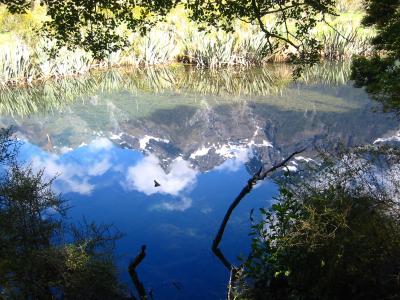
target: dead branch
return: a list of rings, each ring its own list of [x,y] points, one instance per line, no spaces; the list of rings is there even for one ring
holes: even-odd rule
[[[140,252],[130,264],[129,263],[128,271],[132,281],[138,293],[141,300],[147,299],[147,296],[146,291],[136,272],[137,267],[142,261],[145,257],[146,255],[145,251],[146,249],[146,245],[143,245]]]
[[[212,246],[212,250],[225,267],[231,272],[234,267],[226,258],[222,252],[219,248],[219,245],[221,241],[227,224],[233,211],[247,194],[249,194],[258,181],[264,180],[267,176],[275,171],[280,168],[284,166],[296,155],[304,152],[306,148],[294,152],[281,162],[273,166],[269,169],[264,172],[262,166],[259,171],[250,178],[245,186],[231,204],[228,209],[225,215],[217,233],[213,241]]]

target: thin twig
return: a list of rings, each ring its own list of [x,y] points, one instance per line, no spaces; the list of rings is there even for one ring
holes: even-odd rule
[[[273,37],[281,40],[291,45],[297,50],[299,50],[300,47],[301,46],[297,45],[288,39],[280,35],[276,34],[273,33],[266,28],[262,20],[262,16],[256,2],[256,0],[252,0],[252,5],[255,15],[256,18],[259,24],[260,28],[267,36],[268,37]]]
[[[352,39],[350,39],[342,34],[340,31],[333,26],[327,21],[326,22],[325,15],[322,20],[325,24],[338,34],[340,36],[348,42],[353,42],[354,38]]]
[[[225,267],[230,271],[232,270],[233,266],[226,258],[219,248],[219,245],[221,241],[227,224],[233,211],[245,196],[250,193],[254,186],[258,181],[263,180],[270,174],[280,168],[284,166],[296,155],[304,152],[306,148],[302,149],[303,150],[293,152],[293,153],[280,163],[273,166],[269,169],[263,172],[262,166],[259,171],[249,179],[245,187],[241,191],[231,204],[228,209],[225,215],[217,233],[213,241],[212,246],[212,250]]]

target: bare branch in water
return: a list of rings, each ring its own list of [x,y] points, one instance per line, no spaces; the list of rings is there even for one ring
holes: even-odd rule
[[[145,257],[146,255],[145,251],[146,249],[146,245],[143,245],[140,252],[130,264],[129,263],[128,271],[130,275],[132,281],[138,293],[141,300],[147,299],[147,296],[146,291],[136,272],[137,267],[142,261]]]
[[[229,220],[231,215],[234,210],[245,196],[250,193],[253,188],[257,183],[259,181],[263,180],[269,175],[278,169],[286,165],[294,156],[303,152],[307,149],[306,148],[294,152],[281,162],[273,166],[269,169],[264,172],[262,166],[259,171],[250,178],[245,186],[231,204],[228,209],[225,215],[217,233],[213,241],[212,246],[212,250],[225,267],[231,272],[234,267],[226,258],[222,252],[219,248],[219,245],[221,241],[227,224]]]

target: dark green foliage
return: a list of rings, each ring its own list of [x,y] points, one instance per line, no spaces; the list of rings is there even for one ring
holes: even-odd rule
[[[382,101],[389,108],[393,108],[397,110],[400,108],[400,76],[400,0],[366,0],[366,7],[367,14],[363,21],[364,26],[374,26],[377,30],[377,34],[372,41],[376,54],[370,58],[361,57],[353,59],[352,78],[356,82],[356,86],[360,87],[365,86],[367,90],[374,98]]]
[[[56,51],[63,46],[72,49],[78,46],[93,54],[95,58],[101,59],[111,52],[124,48],[128,42],[127,38],[120,26],[125,23],[129,29],[136,31],[143,31],[152,24],[149,18],[149,9],[146,9],[146,1],[139,1],[125,0],[127,1],[109,0],[83,1],[79,0],[42,0],[40,5],[45,5],[47,14],[50,18],[39,30],[42,35],[51,39],[55,39],[57,43],[56,48],[52,49],[47,49],[54,55],[56,55]],[[25,13],[30,7],[32,1],[22,0],[0,0],[0,3],[5,4],[10,12],[15,13]],[[141,5],[143,6],[135,13],[134,9]]]
[[[12,166],[3,179],[0,188],[0,244],[3,246],[1,250],[0,286],[7,288],[5,293],[17,294],[24,298],[28,298],[29,294],[39,299],[39,295],[49,297],[48,282],[52,272],[51,262],[46,259],[49,255],[49,246],[53,233],[61,229],[60,221],[45,217],[46,209],[53,208],[62,213],[61,202],[54,196],[49,188],[51,183],[42,183],[42,174],[33,174],[31,170],[23,170],[16,166]]]
[[[365,87],[367,92],[375,99],[382,101],[385,108],[389,110],[398,110],[400,107],[400,61],[390,57],[382,58],[376,55],[376,56],[370,58],[360,57],[354,59],[352,63],[352,72],[351,77],[355,82],[355,87]]]
[[[320,59],[320,52],[322,48],[321,42],[311,37],[310,32],[319,23],[325,21],[326,16],[335,14],[335,0],[303,1],[279,1],[269,0],[265,1],[247,0],[234,1],[208,0],[200,1],[188,2],[187,6],[192,12],[192,18],[198,22],[202,22],[216,26],[228,31],[233,31],[233,20],[242,20],[246,22],[257,24],[265,35],[268,42],[269,47],[268,51],[273,54],[277,49],[282,48],[288,50],[292,48],[289,52],[292,62],[296,63],[299,67],[295,75],[299,75],[301,68],[307,65],[312,65]],[[273,24],[269,24],[265,17],[273,16]]]
[[[24,13],[30,6],[30,1],[24,0],[0,0],[0,4],[5,4],[11,13]]]
[[[370,171],[376,169],[361,157],[367,158],[384,168],[399,165],[399,151],[386,150],[388,155],[380,151],[370,150],[366,153],[353,153],[335,158],[336,164],[329,158],[322,169],[309,171],[310,180],[291,175],[285,182],[281,182],[280,197],[270,210],[262,210],[263,221],[253,226],[254,235],[251,256],[245,261],[243,275],[246,283],[237,290],[241,298],[264,299],[305,299],[309,300],[340,299],[398,299],[400,295],[400,212],[398,204],[393,197],[398,197],[399,179],[389,172],[386,177],[398,195],[393,196]]]
[[[57,48],[64,46],[71,48],[79,46],[93,54],[95,58],[103,58],[111,52],[122,49],[128,45],[128,36],[123,29],[144,33],[148,29],[156,22],[162,19],[172,8],[181,3],[191,12],[191,18],[206,27],[210,25],[232,32],[234,19],[257,24],[264,33],[269,45],[267,50],[272,54],[279,49],[286,49],[294,62],[301,66],[310,65],[319,60],[321,48],[321,42],[311,37],[310,32],[320,22],[325,21],[325,17],[335,13],[335,0],[317,0],[263,1],[251,0],[231,1],[211,0],[191,1],[157,0],[153,1],[139,0],[97,0],[93,1],[71,0],[42,0],[41,3],[47,7],[47,14],[51,19],[45,23],[41,29],[42,34],[57,41]],[[18,0],[5,1],[0,0],[0,3],[5,3],[12,13],[20,13],[28,10],[30,1]],[[273,26],[267,24],[265,17],[270,15],[274,16]]]
[[[366,0],[366,10],[367,14],[363,21],[364,26],[375,26],[378,32],[377,36],[372,41],[377,50],[383,50],[388,52],[392,56],[400,57],[400,0],[387,0],[383,1],[379,0]]]
[[[128,45],[128,37],[125,30],[135,31],[143,33],[166,14],[175,4],[175,1],[171,1],[159,0],[155,1],[127,0],[122,1],[118,0],[97,0],[93,1],[71,0],[41,0],[40,3],[46,6],[47,15],[51,18],[44,23],[40,31],[43,36],[56,40],[56,47],[48,50],[55,56],[58,49],[65,46],[69,49],[80,47],[93,54],[94,58],[102,59],[112,52],[122,49]],[[15,13],[24,13],[30,8],[30,1],[22,0],[0,0],[0,2],[6,5],[10,12]],[[153,14],[155,11],[157,15]]]
[[[15,155],[2,154],[1,161],[5,166],[0,177],[0,299],[124,299],[122,288],[118,282],[112,254],[115,240],[120,236],[113,233],[109,226],[99,226],[85,222],[79,225],[71,226],[65,222],[66,207],[64,201],[51,190],[52,181],[43,179],[43,172],[35,173],[31,168],[20,166],[15,159]],[[12,142],[7,131],[3,133],[0,137],[0,148],[6,154],[9,148],[5,146]]]

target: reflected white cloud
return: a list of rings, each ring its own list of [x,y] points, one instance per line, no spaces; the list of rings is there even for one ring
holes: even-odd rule
[[[200,211],[200,212],[204,214],[208,214],[212,212],[214,210],[210,207],[203,207],[205,208],[201,208]]]
[[[111,162],[110,161],[110,157],[108,156],[99,161],[100,162],[95,162],[88,170],[88,175],[93,176],[100,176],[107,172],[112,166]]]
[[[54,156],[46,157],[39,157],[35,156],[37,157],[33,157],[31,164],[32,164],[33,169],[37,171],[43,169],[45,177],[49,179],[57,177],[56,184],[54,188],[57,192],[65,193],[66,192],[74,192],[86,195],[90,194],[93,191],[94,187],[93,185],[89,183],[89,179],[86,175],[84,170],[79,164],[71,163],[64,163],[60,161],[58,157]]]
[[[161,168],[160,163],[157,157],[153,155],[149,155],[144,158],[137,164],[129,168],[127,173],[125,185],[127,189],[133,189],[144,193],[147,195],[151,195],[157,193],[162,193],[177,196],[179,193],[195,184],[196,180],[197,171],[192,169],[189,163],[181,158],[180,157],[174,160],[171,164],[169,173],[167,173]],[[154,185],[154,180],[160,183],[160,186],[156,187]]]
[[[157,210],[174,211],[178,211],[182,212],[188,209],[192,206],[192,199],[185,197],[183,197],[177,201],[166,201],[156,205],[152,207],[152,210]]]
[[[60,148],[60,152],[61,154],[65,154],[74,150],[70,147],[66,147],[64,146]]]
[[[109,154],[105,153],[98,153],[102,150],[109,151],[113,145],[108,139],[100,138],[95,140],[87,146],[89,152],[88,159],[83,160],[67,158],[63,155],[46,155],[34,156],[31,161],[32,168],[36,171],[43,170],[44,176],[48,179],[56,178],[54,188],[57,192],[64,193],[73,192],[85,195],[91,194],[95,187],[90,181],[91,178],[102,175],[112,168],[111,158]]]
[[[105,138],[98,138],[94,140],[88,145],[90,151],[95,152],[97,152],[101,150],[105,150],[106,151],[110,150],[113,146],[112,142],[109,139]]]
[[[201,238],[205,236],[199,235],[197,228],[184,227],[184,228],[178,226],[174,224],[166,223],[164,223],[157,226],[157,230],[161,232],[161,234],[169,236],[188,236],[192,237]]]

